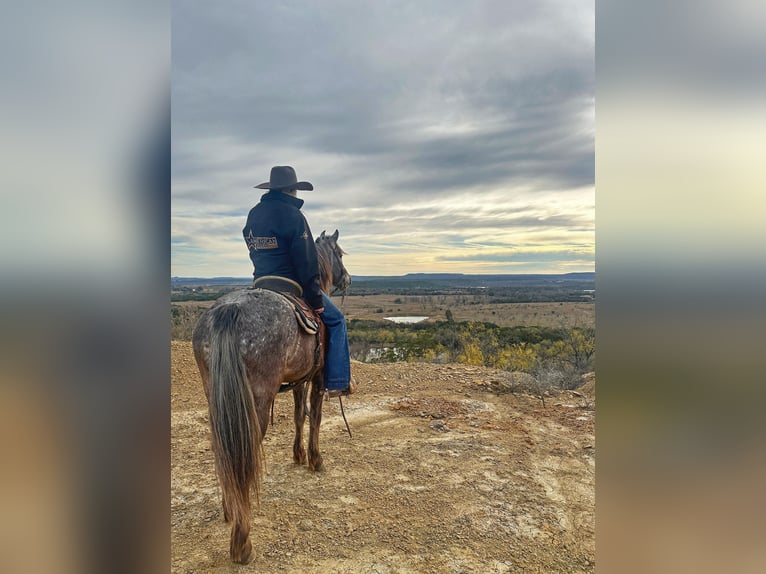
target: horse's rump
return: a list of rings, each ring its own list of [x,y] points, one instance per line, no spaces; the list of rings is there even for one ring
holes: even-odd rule
[[[229,293],[220,298],[200,319],[193,335],[194,354],[199,354],[205,363],[209,362],[210,341],[213,331],[213,319],[218,309],[232,304],[238,308],[238,330],[239,348],[248,375],[252,381],[257,381],[258,387],[267,394],[276,392],[281,382],[299,380],[314,369],[314,351],[316,339],[299,327],[295,314],[295,304],[276,292],[263,289],[247,289]]]

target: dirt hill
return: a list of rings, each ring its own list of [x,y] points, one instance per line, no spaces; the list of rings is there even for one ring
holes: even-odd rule
[[[320,443],[326,470],[316,474],[292,463],[292,394],[279,395],[275,407],[275,425],[269,429],[264,445],[268,473],[263,482],[261,507],[252,516],[253,561],[245,567],[229,563],[229,527],[223,521],[209,438],[207,407],[189,342],[172,342],[172,569],[173,573],[224,572],[413,573],[593,572],[595,568],[595,378],[591,375],[577,393],[567,392],[545,399],[545,408],[537,397],[508,393],[508,374],[488,368],[414,363],[374,364],[352,363],[352,372],[362,387],[343,403],[354,438],[347,435],[337,400],[325,401]]]

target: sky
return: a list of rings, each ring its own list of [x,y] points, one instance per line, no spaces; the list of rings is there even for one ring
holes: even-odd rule
[[[352,275],[397,275],[428,272],[471,273],[563,273],[595,270],[595,217],[594,152],[595,112],[594,59],[594,2],[577,0],[516,0],[449,2],[439,0],[360,2],[348,0],[258,2],[185,0],[172,3],[172,165],[171,276],[250,276],[252,268],[241,232],[248,213],[264,192],[252,187],[268,180],[272,165],[290,165],[316,189],[298,194],[305,202],[302,209],[315,236],[338,229],[346,267]]]

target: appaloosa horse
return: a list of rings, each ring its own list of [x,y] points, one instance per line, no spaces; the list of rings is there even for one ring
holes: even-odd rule
[[[208,402],[216,471],[221,486],[224,521],[232,521],[230,555],[233,562],[248,563],[253,546],[249,540],[250,522],[250,489],[253,488],[258,502],[260,482],[263,466],[262,441],[267,429],[269,410],[283,382],[293,382],[295,434],[293,457],[298,465],[308,462],[302,436],[306,407],[307,381],[311,380],[309,422],[308,467],[315,472],[323,467],[319,447],[319,430],[322,416],[324,347],[320,337],[307,333],[299,326],[293,307],[281,294],[257,288],[233,292],[225,295],[200,317],[193,334],[193,349]],[[329,237],[323,232],[316,241],[322,290],[329,294],[333,288],[345,292],[352,281],[342,262],[343,252],[337,243],[338,230]]]

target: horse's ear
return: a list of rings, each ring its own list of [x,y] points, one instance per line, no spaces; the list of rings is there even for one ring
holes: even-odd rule
[[[332,236],[332,239],[337,241],[339,234],[339,230],[338,232],[337,228]]]
[[[325,237],[325,230],[323,230],[320,235],[320,239],[324,239]]]

